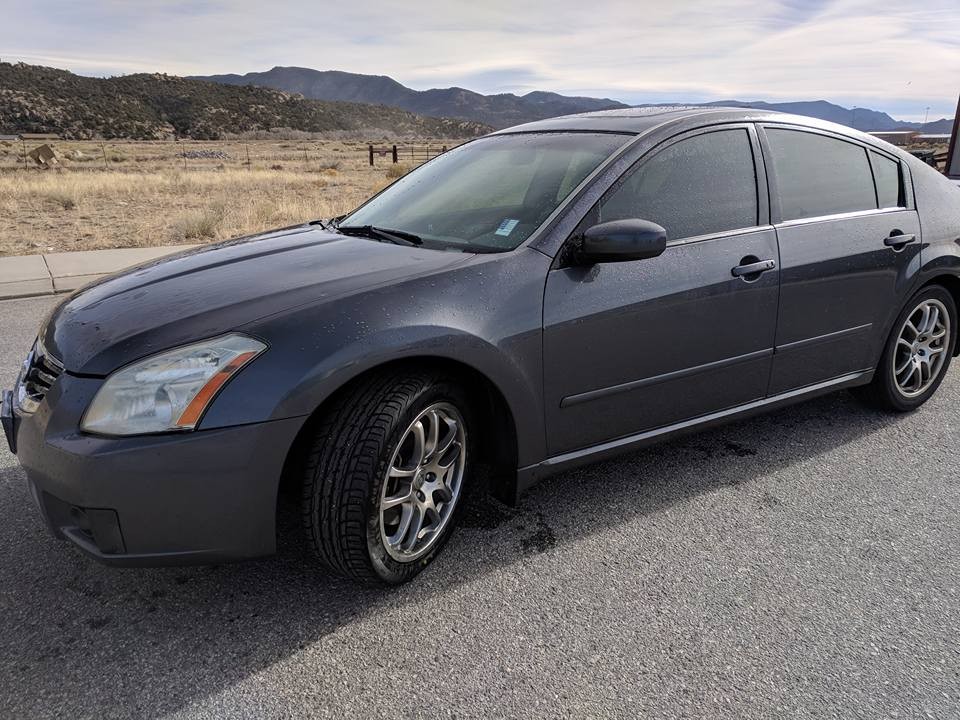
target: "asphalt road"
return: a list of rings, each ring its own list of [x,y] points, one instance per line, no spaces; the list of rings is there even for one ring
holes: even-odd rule
[[[104,568],[48,536],[25,490],[22,473],[6,450],[0,452],[0,710],[4,717],[420,717],[895,718],[960,718],[960,372],[955,367],[937,397],[918,413],[896,417],[864,409],[847,394],[839,394],[558,477],[534,489],[517,509],[476,505],[440,560],[410,585],[389,591],[361,588],[326,576],[293,547],[271,560],[231,566],[185,569],[123,570]],[[9,387],[50,299],[0,302],[0,382]]]

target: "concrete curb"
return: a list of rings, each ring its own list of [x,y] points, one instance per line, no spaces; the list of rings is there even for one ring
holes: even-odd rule
[[[0,257],[0,300],[68,292],[75,290],[106,275],[180,251],[195,247],[196,245],[154,247],[55,253],[39,255]]]

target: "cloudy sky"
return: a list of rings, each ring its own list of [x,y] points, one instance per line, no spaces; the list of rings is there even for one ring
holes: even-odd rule
[[[483,92],[523,92],[536,89],[610,97],[627,102],[689,102],[718,99],[767,100],[827,99],[848,106],[872,107],[909,121],[952,115],[960,92],[960,0],[471,0],[352,0],[337,3],[318,0],[0,0],[0,59],[57,66],[90,76],[159,71],[175,74],[241,73],[284,65],[388,75],[416,89],[457,85]]]

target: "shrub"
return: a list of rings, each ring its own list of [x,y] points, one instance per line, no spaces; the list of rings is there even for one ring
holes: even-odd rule
[[[186,213],[175,220],[172,224],[171,229],[175,240],[204,239],[215,238],[219,227],[223,219],[223,207],[215,206],[208,209]]]
[[[403,176],[409,172],[407,166],[401,163],[396,163],[389,166],[386,172],[386,177],[389,179],[397,179]]]
[[[44,191],[43,196],[46,199],[60,206],[65,210],[70,210],[75,208],[78,203],[78,198],[76,192],[69,186],[64,188],[54,188]]]

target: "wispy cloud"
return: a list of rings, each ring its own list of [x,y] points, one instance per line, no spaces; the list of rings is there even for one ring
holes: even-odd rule
[[[672,2],[625,0],[452,1],[355,0],[337,5],[299,0],[205,0],[87,0],[36,0],[1,11],[0,46],[4,58],[49,64],[91,74],[155,71],[189,75],[260,70],[280,64],[390,75],[416,88],[459,85],[483,92],[527,91],[533,88],[613,97],[630,102],[720,99],[823,99],[899,112],[899,116],[922,117],[929,105],[931,118],[952,114],[960,87],[960,7],[955,0],[783,0],[676,0]]]

